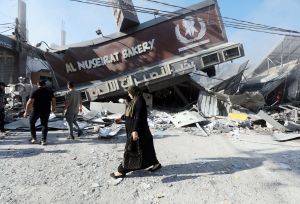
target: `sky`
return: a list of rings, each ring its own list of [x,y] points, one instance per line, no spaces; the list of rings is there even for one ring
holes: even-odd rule
[[[24,0],[26,4],[27,14],[27,24],[29,43],[33,45],[41,41],[45,41],[49,44],[60,44],[60,33],[63,23],[66,34],[66,44],[71,44],[93,39],[98,37],[95,31],[99,28],[105,36],[119,31],[112,13],[112,8],[84,4],[68,0]],[[258,23],[270,26],[274,26],[292,30],[300,31],[300,0],[218,0],[220,11],[222,16]],[[227,37],[229,41],[243,43],[245,51],[245,57],[242,58],[245,62],[248,58],[252,64],[256,64],[260,62],[282,38],[282,36],[260,33],[225,27]],[[17,16],[18,6],[18,0],[0,0],[0,32],[2,34],[11,34],[12,31],[4,32],[10,25],[1,25],[4,23],[13,23]],[[168,7],[148,2],[145,0],[133,0],[134,5],[139,6],[164,10],[175,11],[177,8]],[[163,2],[183,7],[187,7],[202,1],[203,0],[159,0]],[[141,23],[145,22],[154,18],[154,15],[138,13],[139,19]]]

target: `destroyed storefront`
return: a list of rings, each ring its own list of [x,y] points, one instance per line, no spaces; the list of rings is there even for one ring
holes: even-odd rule
[[[6,94],[6,98],[10,108],[22,110],[31,92],[35,88],[38,81],[41,80],[47,80],[51,87],[53,77],[50,71],[49,66],[45,60],[44,56],[43,51],[28,44],[19,41],[14,39],[14,36],[8,37],[9,36],[0,35],[0,81],[5,83],[7,86],[5,89]]]
[[[248,82],[244,84],[243,90],[247,90],[252,89],[261,90],[262,94],[266,97],[267,104],[271,106],[278,105],[282,103],[296,103],[300,100],[299,89],[300,88],[299,75],[300,44],[297,37],[285,36],[282,40],[261,62],[258,66],[254,67],[251,78]]]
[[[203,70],[209,77],[214,75],[216,65],[244,56],[243,47],[240,43],[228,43],[217,2],[213,1],[204,1],[185,9],[176,11],[177,17],[161,17],[129,28],[125,31],[89,41],[63,47],[55,52],[48,52],[44,55],[52,68],[59,88],[64,88],[67,81],[74,81],[81,90],[86,101],[117,101],[118,98],[126,96],[127,86],[136,85],[152,96],[154,105],[169,107],[184,107],[189,104],[197,101],[200,86],[192,80],[190,74],[198,70]],[[64,92],[57,92],[57,96],[64,96]],[[209,18],[210,14],[216,18]]]
[[[95,54],[96,52],[107,52],[101,49],[106,46],[108,53],[116,53],[109,47],[118,48],[117,44],[126,43],[126,35],[118,41],[115,45],[113,41],[97,45],[71,48],[54,53],[45,53],[50,63],[57,63],[59,70],[54,69],[56,79],[63,88],[65,80],[76,80],[81,90],[87,106],[80,117],[80,127],[84,128],[87,134],[95,134],[100,138],[110,138],[120,133],[124,126],[113,124],[114,119],[124,113],[125,103],[113,103],[126,95],[126,89],[133,84],[140,86],[146,92],[144,96],[151,111],[149,115],[149,124],[152,129],[163,130],[167,128],[185,128],[189,131],[195,128],[200,136],[208,136],[215,133],[225,133],[237,138],[241,132],[250,131],[263,131],[274,136],[276,141],[285,141],[299,137],[297,133],[300,129],[298,113],[300,109],[295,105],[299,99],[299,64],[297,59],[282,61],[277,64],[270,65],[260,70],[259,74],[255,76],[249,76],[244,73],[249,69],[248,62],[236,66],[229,63],[223,66],[219,65],[244,55],[242,45],[238,43],[228,43],[225,38],[221,41],[214,44],[209,41],[206,48],[185,46],[189,51],[179,50],[183,46],[157,52],[161,47],[159,38],[151,38],[137,43],[131,42],[132,46],[119,48],[127,50],[112,55],[110,59],[119,60],[112,63],[101,64],[104,57]],[[66,130],[67,127],[59,110],[56,115],[52,115],[49,124],[49,128]],[[10,130],[21,129],[28,130],[28,125],[24,119],[19,119],[15,123],[7,124],[6,128]],[[120,53],[124,54],[131,50],[132,54],[134,49],[141,50],[126,60],[122,59]],[[65,91],[57,91],[58,102],[62,105]],[[159,112],[160,107],[167,107],[177,113]],[[95,51],[92,61],[84,53],[90,53]],[[184,21],[176,19],[183,27]],[[199,41],[209,39],[209,35]],[[179,24],[171,23],[175,28]],[[209,30],[209,26],[205,27]],[[290,131],[294,131],[291,135]]]
[[[31,74],[39,72],[43,74],[40,75],[48,75],[51,80],[52,76],[51,75],[42,73],[43,72],[49,73],[50,71],[49,66],[45,60],[43,51],[28,44],[15,40],[13,36],[9,37],[0,34],[0,80],[6,84],[14,84],[19,83],[19,77],[23,77],[26,78],[26,83],[29,83],[29,81],[33,81],[35,83],[39,80],[35,78],[31,78]]]

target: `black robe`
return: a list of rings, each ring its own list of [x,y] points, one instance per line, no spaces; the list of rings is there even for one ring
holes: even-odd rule
[[[137,131],[138,132],[140,148],[142,151],[142,165],[141,169],[147,168],[151,166],[159,163],[156,157],[156,155],[153,142],[153,137],[150,131],[147,120],[147,110],[146,103],[143,97],[142,96],[138,96],[138,98],[133,109],[133,114],[132,118],[124,116],[123,114],[122,119],[126,121],[125,122],[126,131],[127,135],[127,139],[126,143],[125,150],[130,146],[134,146],[136,142],[133,142],[131,138],[131,134],[132,132]]]

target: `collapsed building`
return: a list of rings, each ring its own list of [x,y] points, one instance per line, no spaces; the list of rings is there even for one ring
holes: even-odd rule
[[[113,101],[126,95],[127,86],[137,85],[147,92],[155,104],[163,106],[183,107],[197,100],[199,91],[202,87],[191,78],[190,74],[198,70],[203,70],[209,77],[214,75],[216,65],[242,57],[244,53],[242,44],[228,42],[217,1],[204,1],[185,9],[177,11],[174,17],[162,17],[140,24],[123,23],[120,28],[122,32],[117,33],[85,42],[64,46],[55,51],[46,52],[45,56],[53,71],[57,88],[62,91],[57,92],[58,97],[65,95],[63,90],[68,80],[78,84],[86,101]],[[126,18],[126,8],[123,14]]]
[[[252,75],[244,75],[248,68],[248,61],[237,66],[227,63],[244,56],[243,44],[239,43],[228,42],[217,1],[204,1],[191,7],[174,12],[175,16],[157,18],[143,24],[139,23],[131,1],[112,0],[115,2],[125,2],[125,9],[115,9],[114,14],[121,32],[91,40],[71,45],[67,45],[45,52],[37,62],[41,63],[51,71],[53,86],[56,90],[56,96],[58,103],[62,104],[66,90],[66,81],[73,81],[82,92],[82,97],[90,107],[83,112],[84,128],[96,122],[100,136],[115,135],[123,127],[119,126],[104,127],[111,123],[114,115],[125,111],[125,104],[103,103],[109,101],[116,101],[122,97],[126,97],[127,88],[132,85],[137,85],[145,91],[145,98],[149,106],[166,107],[170,110],[174,107],[177,114],[171,116],[165,113],[161,116],[151,115],[151,120],[155,123],[156,118],[161,123],[173,123],[176,127],[180,127],[195,124],[206,137],[209,131],[216,130],[223,132],[234,131],[241,127],[252,128],[253,122],[264,120],[264,125],[268,125],[282,132],[289,130],[300,130],[298,113],[300,108],[296,107],[299,100],[299,42],[297,38],[287,37],[256,67],[252,68]],[[28,95],[27,86],[21,82],[15,86],[14,91],[10,91],[22,102]],[[48,126],[55,129],[67,129],[62,120],[53,115]],[[10,129],[24,128],[25,120],[21,119],[5,126]],[[280,140],[289,140],[290,135],[285,135]],[[218,120],[218,116],[226,116],[225,120]],[[276,113],[272,115],[271,109],[277,109]],[[205,126],[209,118],[212,122]],[[33,80],[33,71],[29,77]],[[130,7],[130,12],[128,12],[128,2]],[[97,34],[102,32],[97,29]]]
[[[21,60],[22,54],[18,54],[18,50],[26,50],[27,54],[26,67],[26,77],[30,79],[31,85],[22,82],[10,87],[14,104],[22,104],[33,88],[33,84],[42,79],[47,78],[56,90],[58,102],[62,102],[64,98],[66,81],[74,81],[82,92],[83,100],[88,101],[113,101],[126,96],[127,87],[134,84],[140,87],[147,93],[146,98],[148,102],[158,107],[174,107],[178,109],[197,102],[199,110],[207,116],[229,113],[225,103],[229,101],[253,111],[259,110],[265,105],[270,106],[290,101],[297,101],[299,97],[297,71],[298,42],[294,37],[287,37],[253,70],[254,75],[245,80],[244,73],[248,66],[248,61],[235,69],[231,66],[221,67],[221,72],[219,65],[244,56],[243,44],[228,42],[217,1],[204,1],[188,8],[173,12],[173,16],[156,18],[150,21],[140,24],[131,1],[124,1],[112,0],[120,7],[115,7],[113,12],[121,32],[106,36],[99,31],[102,37],[89,41],[58,47],[54,50],[48,50],[44,53],[40,50],[14,39],[3,37],[1,45],[5,47],[7,53],[9,48],[16,57],[12,62],[18,64],[18,56]],[[21,72],[8,72],[1,68],[3,73],[2,78],[13,78],[9,74],[21,74]],[[46,71],[47,75],[41,75],[41,68]],[[21,70],[20,66],[15,70]]]
[[[299,92],[299,84],[300,86],[299,77],[299,65],[300,47],[299,38],[289,36],[285,36],[281,42],[267,55],[257,67],[254,67],[253,74],[243,85],[241,88],[241,91],[250,90],[260,90],[265,97],[268,105],[277,105],[283,103],[299,101],[300,97]]]
[[[234,75],[221,81],[217,80],[212,80],[207,84],[201,75],[199,80],[205,82],[200,84],[207,89],[200,92],[199,97],[197,102],[198,108],[201,114],[206,117],[224,116],[229,117],[230,113],[242,113],[237,116],[243,116],[243,120],[250,119],[248,120],[253,121],[261,119],[270,126],[282,132],[291,131],[300,131],[299,108],[299,73],[300,69],[299,58],[300,54],[299,51],[300,45],[297,37],[285,36],[281,42],[264,58],[260,64],[252,68],[250,75],[244,75],[248,62],[240,65]],[[298,134],[276,135],[276,140],[285,141],[292,139],[298,138]],[[222,76],[216,75],[217,78]]]
[[[6,88],[6,97],[9,103],[9,107],[19,109],[23,109],[24,105],[30,94],[34,89],[36,85],[39,80],[47,80],[50,82],[52,79],[52,75],[49,66],[45,60],[44,56],[44,52],[39,49],[35,47],[20,41],[16,39],[12,36],[8,37],[9,36],[0,35],[0,81],[8,85]]]

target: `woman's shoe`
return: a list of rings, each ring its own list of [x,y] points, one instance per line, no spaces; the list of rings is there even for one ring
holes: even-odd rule
[[[154,172],[160,169],[162,168],[160,167],[162,167],[160,163],[159,163],[155,165],[153,165],[153,167],[149,169],[149,171]]]
[[[116,176],[115,173],[111,173],[110,176],[115,179],[122,178],[123,178],[127,175],[123,174]]]

